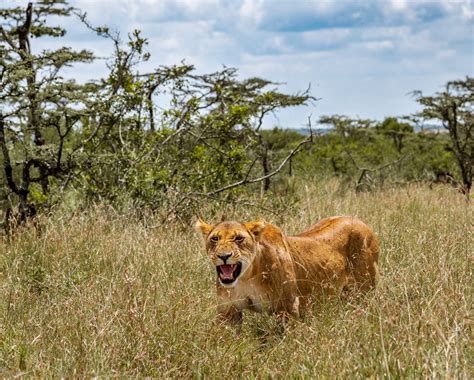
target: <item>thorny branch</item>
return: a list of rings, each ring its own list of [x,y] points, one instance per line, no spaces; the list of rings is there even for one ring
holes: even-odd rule
[[[301,147],[306,144],[313,142],[313,132],[306,138],[298,143],[296,147],[283,159],[278,167],[271,172],[266,175],[250,179],[247,178],[247,177],[241,180],[212,191],[205,193],[195,193],[198,195],[210,196],[218,194],[224,191],[232,189],[243,185],[255,183],[260,182],[266,179],[274,176],[280,172],[288,161],[295,155],[299,152]]]

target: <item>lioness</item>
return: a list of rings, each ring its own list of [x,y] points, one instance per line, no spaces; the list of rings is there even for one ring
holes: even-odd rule
[[[322,220],[297,236],[287,236],[276,226],[260,221],[242,223],[234,221],[225,221],[212,226],[199,218],[195,228],[202,233],[207,251],[217,271],[218,315],[226,320],[240,325],[242,318],[242,310],[247,309],[297,316],[313,301],[323,296],[338,295],[344,290],[349,288],[366,291],[374,287],[378,273],[378,265],[379,245],[376,237],[369,227],[356,217],[337,216]]]

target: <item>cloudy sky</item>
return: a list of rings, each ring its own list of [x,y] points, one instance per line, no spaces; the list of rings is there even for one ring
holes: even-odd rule
[[[202,73],[217,70],[224,65],[238,67],[241,77],[259,76],[283,83],[281,89],[291,93],[306,89],[310,83],[313,95],[321,99],[312,106],[283,112],[268,122],[286,127],[301,127],[311,113],[315,119],[322,115],[341,114],[355,117],[379,119],[393,115],[406,115],[419,109],[408,93],[418,89],[428,94],[440,90],[446,81],[474,75],[474,5],[470,0],[72,0],[72,5],[86,11],[91,22],[99,25],[106,24],[125,35],[134,29],[140,29],[149,40],[149,49],[152,54],[151,66],[178,63],[182,60],[195,65],[197,70]],[[85,30],[73,20],[67,20],[68,34],[60,43],[79,48],[86,47],[103,56],[108,54],[110,47],[102,40]],[[98,62],[92,69],[76,68],[79,77],[99,75],[103,70],[103,62]],[[0,6],[23,5],[26,1],[2,0]]]

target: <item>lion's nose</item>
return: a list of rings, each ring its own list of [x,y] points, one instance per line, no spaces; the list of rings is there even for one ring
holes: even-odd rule
[[[233,254],[218,254],[218,256],[224,263],[225,264],[227,259]]]

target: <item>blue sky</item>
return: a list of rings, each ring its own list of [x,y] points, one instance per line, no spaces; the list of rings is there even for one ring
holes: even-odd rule
[[[99,25],[106,24],[125,35],[130,31],[140,28],[149,40],[149,50],[152,54],[150,68],[164,64],[175,64],[184,59],[202,73],[217,70],[224,65],[238,68],[242,77],[259,76],[281,83],[280,89],[291,93],[303,90],[311,84],[312,94],[321,99],[312,106],[282,112],[267,121],[267,126],[300,127],[305,123],[309,114],[315,119],[322,115],[340,114],[355,117],[381,119],[387,116],[406,115],[419,110],[409,92],[420,89],[428,94],[441,90],[446,81],[474,75],[474,6],[470,0],[199,0],[73,0],[70,4],[87,12],[91,22]],[[110,47],[104,41],[89,33],[73,20],[67,20],[69,32],[65,38],[54,43],[90,49],[102,57],[110,53]],[[92,68],[73,68],[73,74],[83,79],[98,76],[104,72],[103,62],[96,62]],[[2,0],[1,6],[22,5],[27,1]]]

